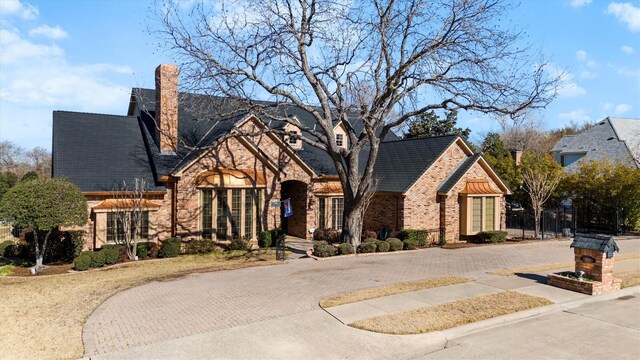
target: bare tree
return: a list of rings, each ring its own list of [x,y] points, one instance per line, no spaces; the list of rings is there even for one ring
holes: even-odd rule
[[[543,206],[553,193],[564,175],[562,168],[548,153],[535,153],[527,151],[522,155],[521,174],[523,180],[524,190],[529,194],[534,212],[535,225],[534,232],[535,238],[538,238],[538,233],[540,225],[540,218],[543,210]]]
[[[28,160],[33,171],[34,171],[38,174],[39,178],[47,178],[51,176],[51,153],[45,149],[40,147],[37,147],[27,152],[26,151],[25,156]]]
[[[139,240],[143,213],[145,208],[144,203],[144,196],[147,186],[146,180],[134,178],[133,188],[129,188],[123,179],[121,187],[114,192],[113,213],[116,219],[115,229],[116,233],[114,237],[116,242],[125,246],[128,257],[132,260],[136,259],[137,253],[137,245]]]
[[[315,126],[301,128],[309,135],[302,141],[325,151],[333,161],[344,192],[343,240],[357,246],[360,240],[365,199],[372,189],[372,175],[380,143],[392,129],[413,117],[434,110],[467,110],[499,115],[516,116],[525,109],[544,107],[555,97],[556,78],[548,78],[544,70],[547,64],[520,43],[522,33],[503,29],[500,25],[509,6],[501,0],[396,1],[392,0],[355,1],[289,0],[199,2],[191,7],[169,0],[160,7],[158,32],[164,44],[174,51],[181,66],[184,87],[191,91],[232,98],[261,117],[295,123],[287,111],[295,107],[308,112],[315,121]],[[348,147],[336,145],[334,126],[341,122],[347,130]],[[271,102],[255,102],[257,97]]]

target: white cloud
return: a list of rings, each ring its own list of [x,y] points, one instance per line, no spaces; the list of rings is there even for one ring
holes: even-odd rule
[[[587,52],[583,50],[578,50],[576,53],[576,58],[580,61],[585,61],[587,58]]]
[[[20,2],[19,0],[0,0],[0,14],[2,17],[9,16],[17,16],[25,20],[33,20],[37,18],[39,14],[39,9],[29,4]]]
[[[571,0],[571,6],[576,7],[580,7],[588,4],[592,2],[592,0]]]
[[[580,72],[580,79],[584,79],[588,80],[590,79],[594,79],[598,77],[598,74],[587,70]]]
[[[628,112],[632,109],[632,106],[628,104],[624,103],[618,104],[617,105],[610,102],[605,102],[602,107],[604,112],[608,114],[617,115],[617,116],[622,115]]]
[[[632,109],[632,106],[627,104],[623,104],[620,104],[615,107],[614,112],[615,115],[622,115],[625,113],[626,113]]]
[[[628,27],[630,31],[635,32],[640,31],[640,8],[635,6],[630,3],[615,3],[615,2],[608,5],[606,13],[614,15],[619,21],[625,23]]]
[[[567,113],[560,113],[558,116],[559,119],[566,123],[571,122],[576,122],[581,123],[590,122],[592,118],[588,115],[584,109],[581,108]]]
[[[33,29],[29,30],[29,35],[32,37],[42,36],[51,39],[56,40],[65,38],[69,35],[63,29],[58,26],[52,27],[45,24]]]
[[[635,49],[633,47],[626,45],[625,45],[621,47],[621,51],[624,53],[629,54],[633,54],[635,53]]]
[[[559,96],[564,97],[577,97],[585,95],[587,92],[585,89],[578,85],[573,74],[560,68],[553,64],[549,64],[548,67],[551,76],[555,78],[556,77],[560,77],[560,81],[558,85],[557,92]]]
[[[0,126],[3,140],[14,141],[27,148],[36,146],[51,147],[51,115],[53,110],[64,109],[76,111],[111,113],[125,112],[131,89],[110,80],[121,74],[132,74],[133,70],[127,66],[108,64],[74,64],[68,59],[64,49],[57,45],[38,42],[37,38],[24,37],[16,29],[0,29],[0,117]],[[24,136],[37,133],[37,136]]]

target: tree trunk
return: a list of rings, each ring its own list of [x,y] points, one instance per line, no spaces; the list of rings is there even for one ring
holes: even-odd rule
[[[539,234],[540,218],[540,209],[536,206],[534,206],[534,238],[537,239],[538,239]]]
[[[44,267],[43,262],[44,255],[49,237],[52,233],[52,229],[49,230],[46,235],[43,243],[41,247],[39,246],[38,231],[36,228],[33,232],[34,232],[34,239],[36,255],[36,264],[34,269],[36,274]]]
[[[342,239],[343,242],[352,244],[355,252],[360,243],[363,223],[363,203],[352,199],[347,199],[345,196],[343,220]]]

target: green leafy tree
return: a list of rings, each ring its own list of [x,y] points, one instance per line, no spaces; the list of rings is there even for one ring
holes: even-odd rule
[[[28,171],[21,179],[21,181],[28,181],[37,180],[39,177],[37,172],[35,171]]]
[[[57,179],[44,179],[18,183],[5,194],[0,201],[0,218],[13,221],[14,226],[33,229],[36,257],[35,272],[41,271],[43,264],[43,259],[49,237],[55,229],[61,226],[83,226],[87,220],[87,206],[85,198],[78,187],[67,180]],[[46,231],[45,239],[39,239],[38,231]]]
[[[572,198],[574,202],[583,206],[589,206],[593,203],[608,206],[612,208],[624,208],[625,222],[630,229],[640,230],[640,169],[629,167],[619,161],[612,162],[608,158],[601,161],[581,161],[576,172],[570,174],[562,181],[561,188],[564,195]]]
[[[451,111],[447,113],[446,118],[442,119],[433,111],[429,111],[418,116],[408,121],[407,126],[407,133],[405,134],[405,138],[422,138],[447,135],[456,135],[461,137],[465,140],[469,138],[471,130],[468,128],[463,129],[457,126],[457,111]]]
[[[537,239],[538,236],[540,218],[544,205],[554,192],[564,175],[562,168],[554,159],[552,156],[546,153],[534,153],[530,151],[525,151],[522,156],[521,163],[521,171],[523,183],[523,189],[529,194],[534,214],[535,225],[534,234]]]

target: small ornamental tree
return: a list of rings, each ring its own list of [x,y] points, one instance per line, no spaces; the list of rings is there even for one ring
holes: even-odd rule
[[[534,233],[536,238],[538,238],[538,234],[540,222],[540,217],[545,203],[553,193],[562,179],[564,175],[562,168],[553,158],[551,155],[544,153],[534,153],[526,150],[521,157],[521,170],[523,182],[523,188],[529,195],[531,199],[531,204],[534,212],[535,226]]]
[[[21,182],[7,192],[0,201],[0,218],[12,221],[14,226],[33,229],[36,257],[35,272],[41,271],[43,265],[43,259],[49,237],[54,230],[61,226],[80,226],[85,224],[87,220],[87,206],[85,198],[78,187],[67,180],[59,179],[38,179],[30,181]],[[38,231],[47,231],[43,240],[38,237]]]

